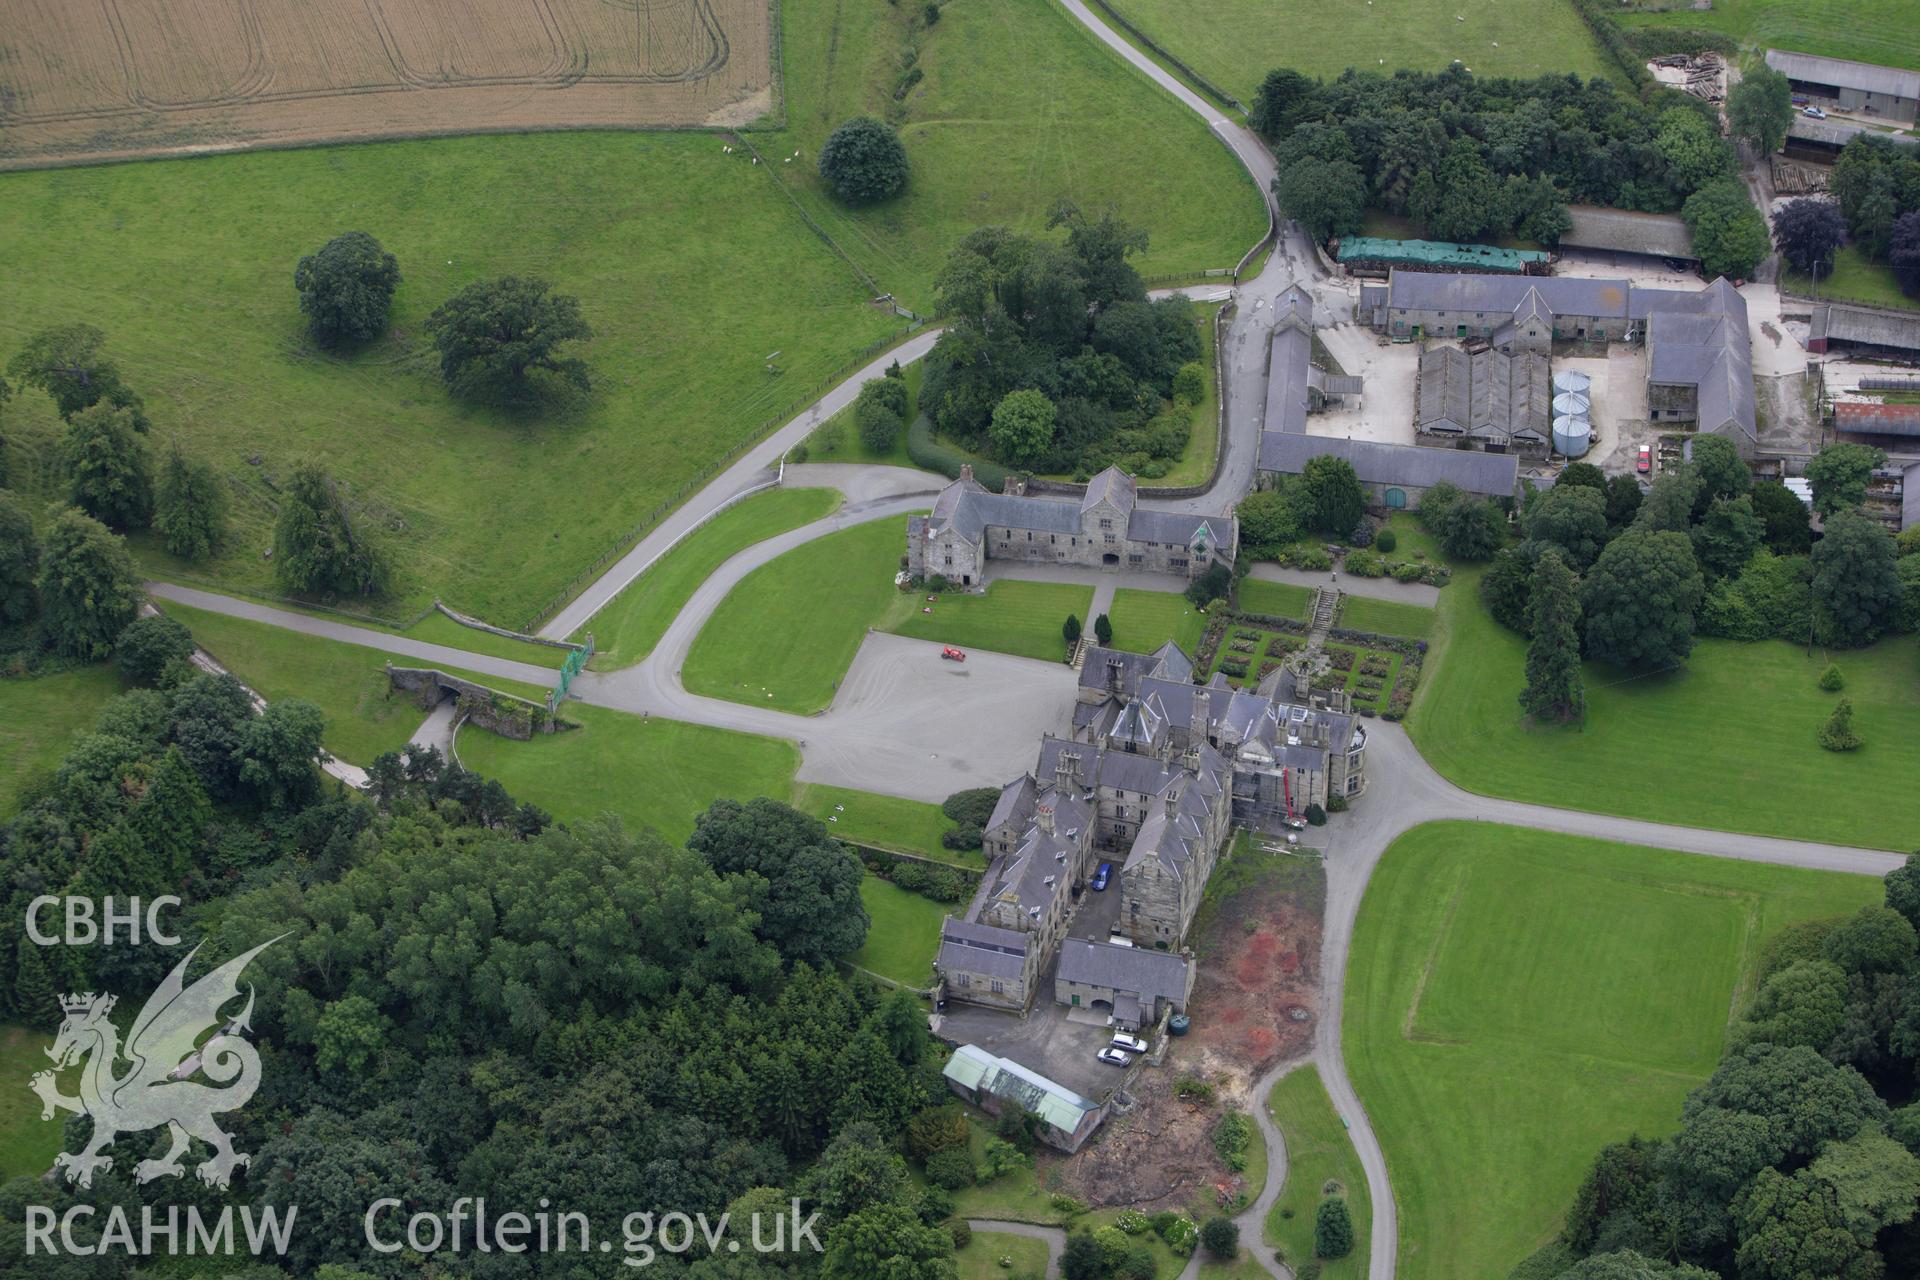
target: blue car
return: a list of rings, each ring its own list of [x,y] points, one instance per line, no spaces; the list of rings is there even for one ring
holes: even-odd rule
[[[1112,863],[1103,861],[1099,865],[1091,883],[1091,888],[1095,891],[1102,891],[1107,889],[1112,870]]]

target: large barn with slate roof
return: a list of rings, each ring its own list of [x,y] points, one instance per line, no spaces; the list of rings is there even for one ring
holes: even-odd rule
[[[907,518],[908,572],[917,577],[941,576],[962,587],[981,583],[988,559],[1071,564],[1094,568],[1169,573],[1198,578],[1216,563],[1232,563],[1237,547],[1237,523],[1231,514],[1185,514],[1139,506],[1135,479],[1113,466],[1095,476],[1080,499],[990,493],[974,479],[970,466],[963,466],[961,476],[938,495],[929,515]]]

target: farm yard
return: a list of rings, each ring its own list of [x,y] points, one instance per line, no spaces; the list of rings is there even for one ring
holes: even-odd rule
[[[1283,12],[1256,0],[1114,0],[1108,6],[1201,74],[1249,106],[1262,79],[1272,68],[1287,67],[1330,80],[1349,68],[1388,74],[1400,68],[1439,72],[1458,59],[1480,77],[1571,73],[1584,77],[1616,75],[1569,0],[1343,0],[1287,7]]]
[[[1410,1280],[1475,1280],[1504,1274],[1551,1237],[1595,1153],[1606,1143],[1671,1131],[1683,1096],[1714,1070],[1731,1017],[1748,991],[1759,945],[1787,924],[1849,913],[1882,897],[1878,879],[1715,859],[1485,824],[1443,823],[1415,828],[1387,850],[1365,893],[1354,936],[1344,1010],[1344,1056],[1385,1151],[1400,1216],[1399,1274]]]
[[[6,129],[0,167],[444,133],[494,132],[573,128],[745,125],[768,112],[776,103],[769,7],[763,0],[490,0],[453,7],[360,0],[256,0],[248,4],[157,5],[117,0],[90,6],[28,0],[8,8],[9,57],[0,87]]]

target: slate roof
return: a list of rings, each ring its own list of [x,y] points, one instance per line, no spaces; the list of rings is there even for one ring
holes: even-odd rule
[[[1903,478],[1902,530],[1920,526],[1920,462],[1905,468]]]
[[[1511,497],[1518,477],[1519,456],[1512,454],[1491,454],[1476,450],[1443,449],[1265,431],[1261,439],[1259,470],[1283,474],[1299,474],[1311,457],[1329,455],[1346,459],[1354,468],[1362,485],[1428,487],[1447,480],[1471,495]]]
[[[1035,781],[1030,775],[1023,775],[1004,786],[984,830],[991,831],[1009,822],[1022,826],[1032,817],[1037,789]]]
[[[1052,831],[1045,830],[1036,819],[1030,822],[1015,853],[997,864],[985,901],[1009,903],[1033,920],[1042,915],[1066,885],[1067,869],[1074,853],[1093,824],[1095,815],[1092,806],[1075,794],[1065,793],[1046,785],[1035,799],[1035,811],[1052,810]]]
[[[1697,293],[1670,293],[1648,317],[1649,382],[1698,387],[1697,421],[1700,429],[1724,433],[1737,432],[1753,443],[1757,438],[1750,337],[1745,299],[1722,277]]]
[[[1311,335],[1297,327],[1281,326],[1272,331],[1263,430],[1304,433],[1309,406],[1307,372],[1310,366]]]
[[[1076,535],[1081,531],[1080,508],[1073,502],[988,493],[975,482],[960,480],[948,486],[937,498],[930,519],[929,532],[935,535],[952,529],[971,542],[978,542],[989,525],[1017,530]]]
[[[1911,71],[1840,59],[1780,50],[1769,49],[1764,57],[1767,65],[1792,80],[1855,89],[1864,92],[1911,99],[1920,99],[1920,72]]]
[[[1230,545],[1228,537],[1232,527],[1231,517],[1199,515],[1154,509],[1141,508],[1133,511],[1128,520],[1126,536],[1130,541],[1159,543],[1190,547],[1203,538],[1208,546],[1215,549],[1224,549]]]
[[[944,972],[962,970],[1002,979],[1016,981],[1022,978],[1031,934],[948,917],[944,923],[937,965]]]
[[[1184,1001],[1189,991],[1189,959],[1171,952],[1072,938],[1062,941],[1057,974],[1060,980],[1178,1002]]]
[[[1542,277],[1396,271],[1390,275],[1388,308],[1430,311],[1478,312],[1511,315],[1537,290],[1539,301],[1557,315],[1627,318],[1630,287],[1627,281],[1558,276]]]
[[[1419,359],[1415,424],[1419,431],[1460,436],[1467,432],[1470,420],[1471,362],[1466,352],[1459,347],[1448,346],[1429,349]]]
[[[1080,503],[1080,511],[1085,512],[1104,499],[1125,511],[1130,511],[1134,508],[1136,499],[1136,484],[1132,478],[1116,466],[1110,466],[1092,478]]]
[[[1690,260],[1696,259],[1690,232],[1678,215],[1647,213],[1593,206],[1574,205],[1567,208],[1572,228],[1559,239],[1562,246],[1608,250]]]
[[[1820,120],[1808,118],[1796,112],[1788,127],[1787,134],[1788,139],[1810,142],[1839,148],[1843,148],[1857,134],[1868,131],[1866,127],[1836,119]]]

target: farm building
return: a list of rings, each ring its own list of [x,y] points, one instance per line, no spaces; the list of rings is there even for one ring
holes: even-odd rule
[[[1899,437],[1911,440],[1920,440],[1920,405],[1876,403],[1863,401],[1840,401],[1833,405],[1835,430],[1841,435],[1851,437]]]
[[[1812,313],[1808,347],[1810,352],[1827,353],[1839,344],[1844,347],[1911,358],[1920,352],[1920,314],[1837,303],[1816,305]]]
[[[1026,1010],[1035,994],[1035,979],[1042,952],[1029,932],[992,926],[972,920],[958,920],[950,916],[944,920],[936,964],[954,998],[1012,1010]]]
[[[1782,151],[1795,157],[1831,165],[1851,139],[1866,129],[1862,126],[1835,119],[1815,120],[1796,113],[1789,125]]]
[[[1577,205],[1567,207],[1572,227],[1558,240],[1561,247],[1632,253],[1690,263],[1697,262],[1690,233],[1682,219],[1676,215],[1635,212],[1602,207]]]
[[[1910,124],[1920,115],[1920,72],[1787,51],[1769,49],[1765,60],[1769,67],[1787,77],[1793,92],[1846,112],[1879,116]]]
[[[1154,1026],[1166,1012],[1183,1013],[1195,980],[1195,967],[1188,956],[1112,943],[1073,938],[1063,942],[1055,976],[1055,1003],[1109,1013],[1117,1026],[1129,1031]]]
[[[1447,448],[1471,447],[1497,453],[1514,452],[1543,458],[1548,451],[1552,394],[1547,356],[1522,352],[1510,355],[1491,349],[1470,353],[1456,346],[1436,347],[1422,353],[1416,385],[1415,429],[1417,442]]]
[[[1348,237],[1341,240],[1337,260],[1353,275],[1385,275],[1392,269],[1445,272],[1475,272],[1497,274],[1537,274],[1546,272],[1550,255],[1542,251],[1516,250],[1487,245],[1417,240],[1396,240],[1367,237]]]
[[[991,1054],[977,1045],[959,1045],[942,1072],[954,1094],[996,1116],[1007,1103],[1013,1103],[1041,1121],[1039,1136],[1049,1145],[1069,1153],[1078,1150],[1104,1119],[1105,1107],[1016,1062]]]
[[[1511,498],[1519,480],[1519,457],[1453,448],[1439,448],[1268,432],[1262,435],[1258,470],[1268,476],[1300,475],[1311,457],[1335,455],[1351,463],[1372,505],[1395,510],[1416,507],[1423,492],[1444,480],[1475,497]]]
[[[1267,394],[1263,430],[1305,432],[1307,414],[1324,409],[1329,402],[1362,392],[1363,379],[1330,373],[1312,362],[1313,325],[1311,297],[1297,284],[1290,285],[1274,302],[1275,320],[1270,339]]]
[[[1374,312],[1378,325],[1395,337],[1483,338],[1503,352],[1549,354],[1553,340],[1635,341],[1646,337],[1649,351],[1648,398],[1656,420],[1695,423],[1698,430],[1728,435],[1749,456],[1757,442],[1748,317],[1744,298],[1723,278],[1697,291],[1637,287],[1625,280],[1554,277],[1531,279],[1476,275],[1439,275],[1395,272],[1389,280],[1387,301]]]

